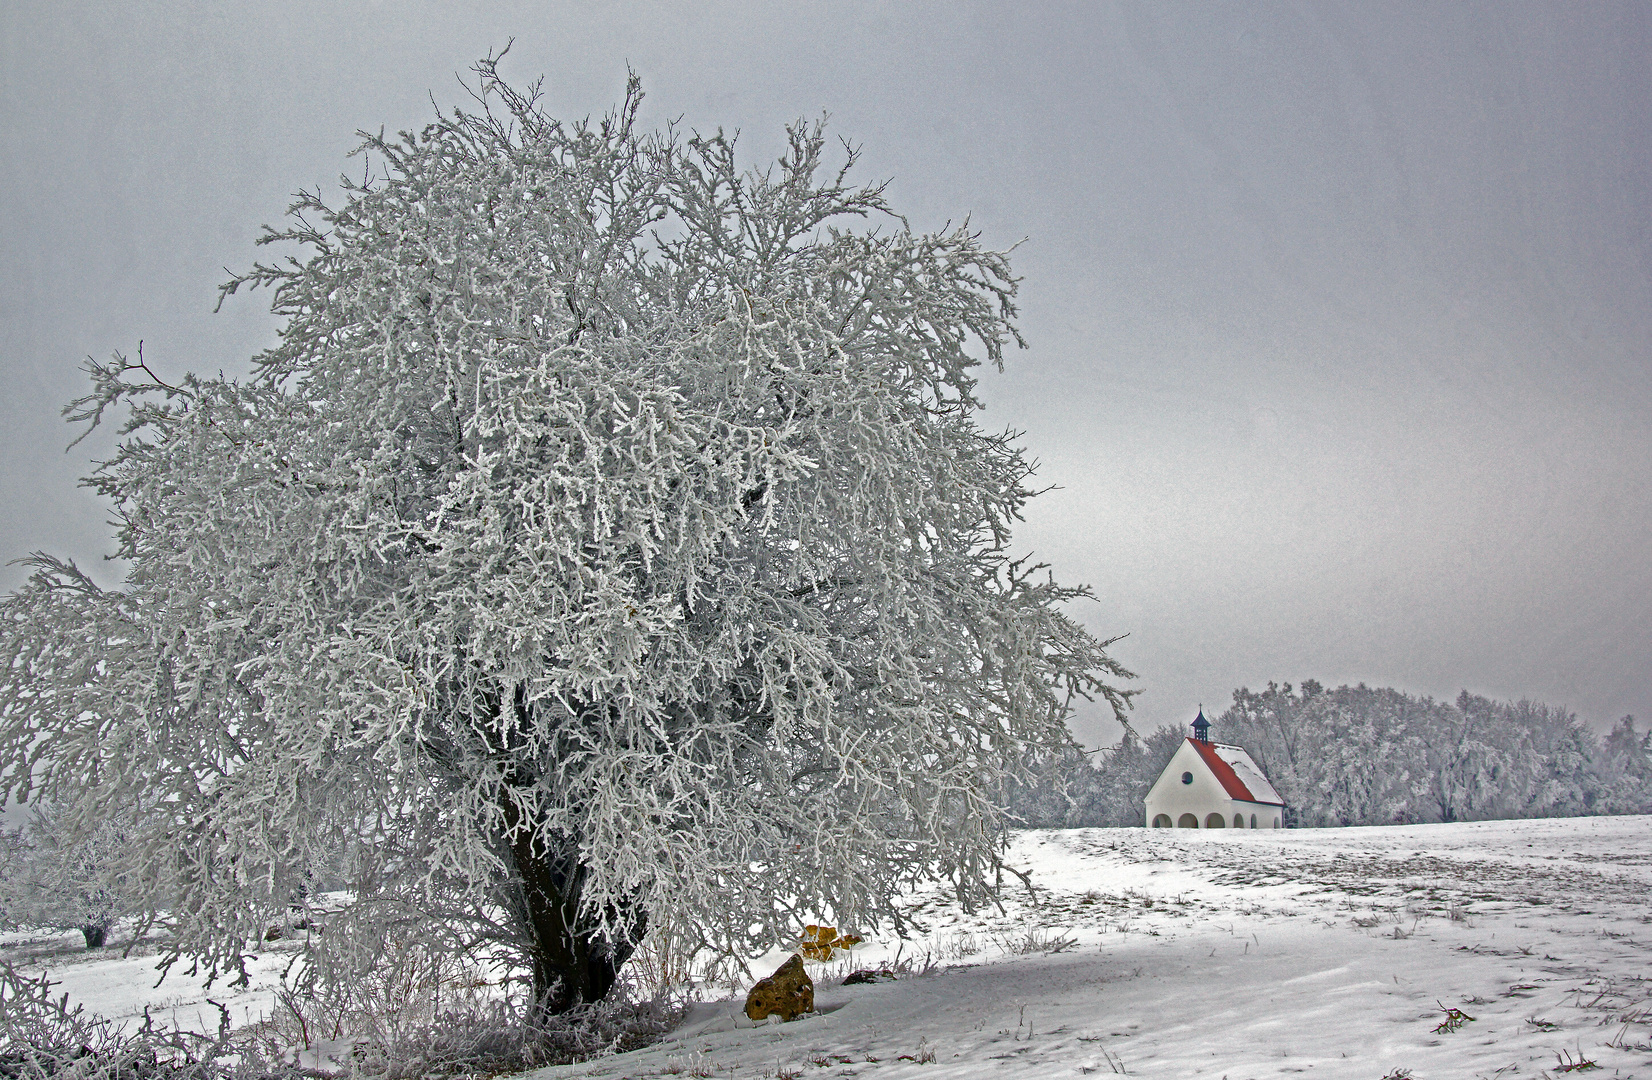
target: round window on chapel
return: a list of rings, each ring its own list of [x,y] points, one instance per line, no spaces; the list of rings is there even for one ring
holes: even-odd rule
[[[1184,772],[1181,777],[1181,782],[1185,785],[1190,785],[1193,781],[1193,776],[1191,772]]]

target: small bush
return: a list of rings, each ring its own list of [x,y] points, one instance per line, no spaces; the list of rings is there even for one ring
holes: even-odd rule
[[[892,981],[898,977],[886,964],[876,969],[858,969],[845,976],[841,983],[845,986],[869,984]]]
[[[83,1080],[219,1080],[272,1075],[254,1055],[237,1061],[232,1051],[226,1013],[217,1036],[156,1028],[147,1013],[137,1032],[123,1032],[106,1019],[85,1013],[82,1006],[69,1007],[66,994],[54,999],[47,976],[31,977],[18,973],[9,963],[0,962],[0,1076],[8,1080],[44,1080],[60,1076]]]
[[[1065,934],[1056,935],[1046,930],[1030,928],[1019,934],[1006,934],[995,936],[993,941],[1005,955],[1051,954],[1058,953],[1077,946],[1077,939]]]
[[[262,1057],[325,1072],[347,1072],[391,1080],[492,1075],[578,1061],[604,1053],[634,1049],[654,1041],[678,1020],[681,1010],[658,1002],[606,1001],[549,1017],[538,1012],[526,997],[487,977],[487,971],[442,950],[426,947],[414,936],[391,936],[374,965],[360,970],[342,969],[290,985],[278,993],[276,1014],[249,1031]]]
[[[306,1080],[345,1075],[400,1080],[487,1077],[638,1048],[659,1038],[681,1017],[679,1012],[654,1003],[604,1002],[546,1018],[512,1001],[452,996],[425,1011],[379,986],[368,986],[360,998],[343,1004],[288,991],[282,994],[276,1016],[250,1028],[231,1031],[225,1010],[217,1035],[156,1027],[146,1015],[138,1030],[125,1033],[108,1020],[69,1005],[66,994],[53,999],[48,978],[20,975],[11,965],[0,963],[0,1080]]]

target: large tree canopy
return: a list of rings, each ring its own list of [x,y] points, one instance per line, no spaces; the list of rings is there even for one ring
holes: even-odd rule
[[[1077,595],[1006,553],[1032,468],[1012,436],[980,428],[972,369],[1016,342],[1011,267],[966,228],[920,235],[842,170],[824,172],[821,125],[793,127],[786,156],[762,173],[739,171],[732,138],[639,132],[635,79],[621,108],[599,122],[563,125],[499,79],[492,60],[478,65],[477,110],[441,115],[420,133],[365,138],[373,170],[334,206],[303,194],[271,241],[302,244],[303,254],[232,279],[223,291],[267,286],[283,329],[248,378],[158,379],[141,358],[91,365],[95,390],[71,410],[83,421],[124,409],[124,442],[88,481],[114,505],[128,579],[114,592],[50,557],[3,609],[3,792],[39,794],[85,820],[145,792],[128,857],[186,953],[228,971],[323,851],[351,853],[359,930],[424,917],[464,948],[491,943],[514,951],[551,1009],[600,998],[648,927],[735,952],[794,936],[802,908],[862,926],[890,915],[892,894],[914,878],[945,875],[968,897],[988,886],[1006,825],[995,794],[1030,750],[1060,744],[1071,694],[1099,695],[1122,711],[1126,673],[1061,608]]]

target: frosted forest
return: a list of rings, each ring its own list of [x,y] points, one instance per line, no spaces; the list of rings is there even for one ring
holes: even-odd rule
[[[1310,678],[1297,687],[1269,683],[1264,690],[1236,689],[1232,705],[1212,723],[1211,739],[1244,747],[1287,801],[1286,823],[1295,827],[1327,827],[1652,813],[1652,732],[1638,730],[1633,716],[1622,717],[1602,739],[1566,709],[1530,701],[1498,702],[1463,691],[1454,702],[1440,702],[1393,689],[1359,686],[1328,689]],[[1035,783],[1012,783],[1008,800],[1019,820],[1036,827],[1143,826],[1143,798],[1189,731],[1166,725],[1142,737],[1129,727],[1121,744],[1090,754],[1071,746],[1040,762]]]

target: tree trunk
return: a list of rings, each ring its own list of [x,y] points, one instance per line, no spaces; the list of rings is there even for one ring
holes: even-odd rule
[[[531,829],[514,827],[521,818],[513,802],[507,797],[505,804],[507,827],[511,827],[509,847],[516,872],[521,914],[524,919],[534,994],[540,1008],[550,1015],[565,1012],[579,1005],[601,1001],[614,988],[620,970],[646,929],[646,913],[640,910],[610,912],[615,924],[622,928],[623,938],[611,941],[596,932],[591,920],[579,912],[585,868],[579,861],[577,844],[568,841],[548,843]]]
[[[108,925],[81,925],[80,929],[84,937],[87,949],[94,949],[103,947],[105,943],[108,929]]]

